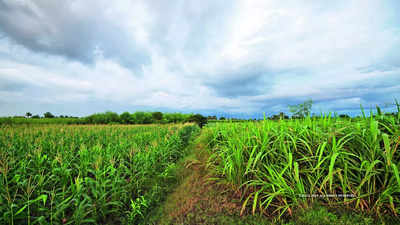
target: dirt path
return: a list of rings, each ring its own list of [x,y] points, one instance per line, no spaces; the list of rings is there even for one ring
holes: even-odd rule
[[[203,145],[200,143],[195,146],[194,158],[186,160],[186,167],[190,172],[183,182],[169,197],[166,203],[168,216],[175,222],[179,224],[187,222],[196,222],[196,224],[207,221],[208,217],[223,213],[224,214],[233,215],[236,211],[240,210],[240,204],[231,201],[232,197],[227,193],[221,193],[224,191],[214,182],[210,181],[206,168],[206,164],[208,156],[204,149]]]
[[[211,176],[206,168],[207,160],[209,156],[204,143],[197,141],[194,145],[192,154],[188,156],[184,162],[183,177],[181,184],[168,196],[162,207],[162,215],[157,224],[183,224],[187,225],[210,224],[266,224],[255,217],[240,217],[241,202],[239,196],[231,191],[232,188],[219,184],[214,181],[210,180]]]

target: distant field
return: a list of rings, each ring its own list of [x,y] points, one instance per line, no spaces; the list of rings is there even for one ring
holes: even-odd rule
[[[186,146],[190,137],[198,128],[192,125],[186,126],[151,125],[145,126],[86,126],[44,125],[29,126],[23,125],[15,126],[10,127],[4,126],[0,130],[0,224],[103,224],[107,223],[118,224],[134,224],[163,199],[170,182],[174,180],[174,171],[177,161],[184,156]]]

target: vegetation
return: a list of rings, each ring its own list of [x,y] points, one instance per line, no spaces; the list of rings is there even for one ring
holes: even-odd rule
[[[209,134],[210,130],[206,128],[191,146],[192,151],[182,162],[183,166],[181,166],[177,174],[181,183],[167,198],[165,202],[152,212],[152,216],[146,221],[146,224],[155,224],[159,225],[176,224],[195,225],[199,224],[220,225],[243,224],[241,225],[280,224],[301,224],[308,225],[313,224],[317,225],[322,224],[376,224],[377,221],[372,217],[364,213],[356,212],[342,208],[337,210],[333,210],[322,205],[314,204],[307,208],[301,208],[295,211],[292,216],[286,216],[280,219],[276,217],[267,217],[257,213],[253,216],[248,209],[244,215],[240,215],[241,207],[240,195],[228,184],[221,182],[216,182],[209,177],[212,175],[207,167],[207,161],[210,155],[205,147],[209,141]],[[386,220],[387,224],[399,224],[394,221]]]
[[[44,118],[54,118],[55,117],[52,113],[48,112],[47,112],[45,113],[44,114]]]
[[[156,121],[161,121],[163,117],[163,116],[162,112],[153,112],[152,115],[153,120]]]
[[[216,116],[205,117],[199,114],[190,114],[151,112],[125,112],[120,115],[113,112],[98,113],[83,118],[61,117],[33,119],[32,113],[25,117],[0,118],[0,224],[335,224],[370,224],[381,223],[398,224],[400,209],[400,104],[395,113],[383,113],[379,107],[367,117],[362,109],[362,117],[352,118],[344,114],[310,116],[312,101],[294,107],[292,119],[283,113],[256,121],[235,119],[216,120]],[[139,125],[127,126],[118,124],[152,124],[158,125]],[[79,126],[70,126],[66,124],[83,124]],[[198,139],[192,138],[201,132]]]
[[[269,119],[274,120],[289,119],[289,116],[286,115],[282,112],[281,111],[278,115],[274,115],[269,118]]]
[[[190,122],[195,122],[201,129],[206,123],[207,125],[207,118],[201,115],[201,114],[198,114],[190,116],[187,120]]]
[[[310,99],[301,104],[295,105],[290,105],[289,108],[290,112],[293,113],[293,117],[299,118],[303,118],[310,115],[313,102],[311,99]]]
[[[355,121],[325,115],[319,118],[306,117],[300,120],[281,120],[277,121],[265,120],[260,123],[245,122],[241,123],[218,123],[208,128],[212,131],[209,137],[209,151],[211,155],[209,162],[210,171],[214,172],[215,179],[221,183],[228,184],[242,197],[242,214],[249,210],[254,214],[258,212],[279,217],[283,215],[292,215],[295,209],[306,208],[318,201],[327,206],[332,207],[338,206],[365,212],[380,216],[387,214],[397,216],[400,212],[400,188],[399,163],[400,155],[399,147],[400,141],[400,113],[390,116],[382,114],[379,108],[377,115],[363,118]]]
[[[39,115],[35,115],[30,118],[23,118],[17,117],[19,118],[13,117],[0,117],[0,126],[3,125],[16,125],[29,124],[35,125],[56,124],[84,124],[83,119],[79,118],[42,118],[41,119]]]
[[[190,137],[200,129],[196,126],[191,125],[187,126],[178,125],[172,126],[161,125],[157,126],[71,126],[57,125],[31,126],[23,125],[19,126],[3,126],[0,133],[0,224],[138,224],[153,207],[163,200],[170,187],[175,181],[175,171],[177,163],[186,153],[185,147],[189,144]]]
[[[63,116],[55,117],[52,113],[48,112],[45,113],[43,119],[38,115],[31,116],[30,119],[27,112],[26,117],[4,117],[0,118],[0,125],[3,124],[160,124],[175,123],[196,122],[199,126],[203,126],[206,122],[206,118],[199,114],[195,115],[189,114],[175,113],[147,112],[143,112],[139,111],[134,113],[125,112],[120,115],[116,114],[118,113],[108,111],[104,113],[98,113],[90,115],[86,117],[81,117],[81,118],[69,116]]]

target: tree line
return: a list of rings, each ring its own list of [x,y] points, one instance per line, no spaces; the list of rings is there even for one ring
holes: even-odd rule
[[[197,124],[201,127],[207,123],[207,118],[200,114],[169,113],[155,112],[146,112],[140,111],[132,113],[126,112],[119,114],[115,112],[108,111],[103,113],[97,113],[84,117],[76,117],[64,115],[56,116],[49,112],[44,113],[42,117],[38,115],[32,115],[32,113],[28,112],[23,116],[6,117],[0,118],[0,124],[20,124],[27,123],[48,124],[52,123],[67,124],[159,124],[178,123],[193,122]]]
[[[28,112],[24,116],[6,117],[0,118],[0,124],[12,124],[35,123],[48,124],[52,123],[69,124],[154,124],[180,123],[191,122],[196,122],[201,128],[208,122],[221,122],[228,121],[232,122],[251,121],[257,121],[267,119],[271,120],[294,119],[301,119],[306,117],[319,118],[320,116],[311,113],[313,102],[311,99],[297,105],[289,105],[289,110],[293,116],[290,117],[282,112],[278,114],[263,118],[253,119],[247,119],[229,118],[213,116],[204,117],[203,115],[199,114],[170,113],[137,111],[133,113],[125,112],[121,114],[109,111],[102,113],[96,113],[82,118],[64,115],[56,116],[49,112],[44,113],[42,118],[38,115],[32,115],[32,113]],[[332,116],[344,119],[356,119],[361,118],[361,116],[351,117],[346,114],[341,114],[339,115],[335,114]],[[392,116],[397,115],[400,110],[400,105],[396,100],[395,104],[398,110],[398,112],[386,113],[384,114],[388,116]],[[381,112],[380,108],[377,106],[378,115]],[[37,119],[40,118],[40,120],[26,120],[29,119]]]
[[[119,114],[109,111],[104,113],[96,113],[86,117],[82,118],[86,123],[91,124],[148,124],[157,123],[162,124],[173,123],[177,123],[188,122],[193,114],[173,113],[151,112],[144,112],[140,111],[132,113],[126,112]]]

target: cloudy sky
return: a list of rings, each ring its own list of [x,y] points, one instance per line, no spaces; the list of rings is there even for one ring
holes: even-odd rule
[[[354,113],[359,111],[360,103],[367,108],[375,105],[386,106],[396,98],[400,100],[400,12],[400,0],[374,0],[300,1],[256,0],[252,1],[142,0],[111,1],[107,0],[56,1],[52,0],[0,0],[0,116],[21,115],[28,111],[39,114],[48,111],[58,115],[64,114],[81,116],[108,110],[119,112],[130,111],[200,112],[206,114],[246,116],[259,115],[263,112],[269,114],[288,110],[288,105],[300,103],[308,99],[314,99],[313,111],[317,113],[330,111]]]

